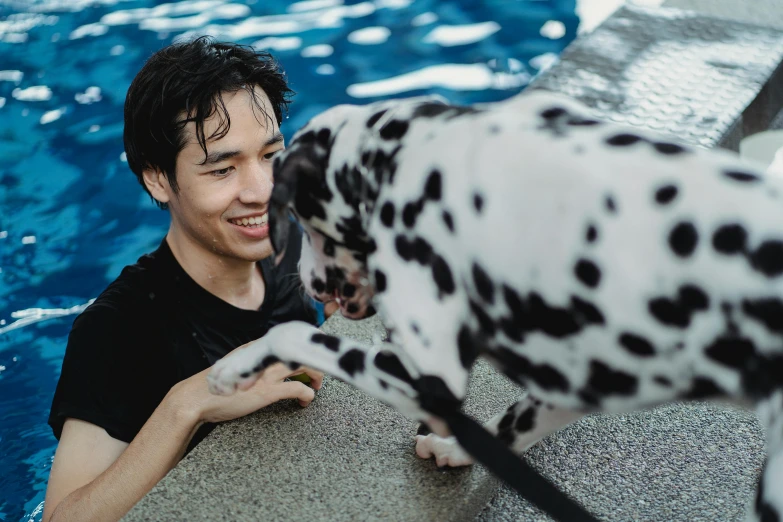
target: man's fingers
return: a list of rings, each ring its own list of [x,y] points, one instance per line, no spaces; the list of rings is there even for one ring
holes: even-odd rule
[[[296,381],[288,381],[280,384],[278,388],[279,396],[277,400],[284,399],[297,399],[300,405],[304,407],[308,406],[315,397],[315,391],[303,383]]]
[[[310,381],[309,386],[316,390],[320,389],[322,385],[323,381],[323,373],[314,369],[306,367],[302,367],[294,374],[299,374],[303,373],[310,377]]]

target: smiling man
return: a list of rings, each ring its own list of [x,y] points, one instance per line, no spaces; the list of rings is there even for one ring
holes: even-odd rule
[[[226,398],[209,394],[206,379],[209,366],[228,352],[264,335],[273,325],[293,320],[314,321],[314,310],[300,291],[296,267],[302,240],[297,225],[290,223],[293,241],[279,265],[273,264],[266,212],[272,188],[272,159],[285,146],[279,125],[292,93],[273,57],[248,48],[201,39],[168,47],[153,55],[130,85],[125,104],[125,147],[130,168],[157,204],[171,213],[170,228],[158,249],[125,268],[117,279],[74,321],[48,423],[59,441],[47,489],[43,520],[118,520],[160,480],[218,422],[238,418],[283,398],[297,399],[303,407],[312,401],[323,375],[309,369],[292,370],[275,364],[253,388]],[[312,378],[311,388],[287,378],[304,371]]]

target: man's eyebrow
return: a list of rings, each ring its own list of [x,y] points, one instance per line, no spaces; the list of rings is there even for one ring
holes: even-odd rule
[[[201,164],[202,165],[209,165],[216,164],[234,157],[241,154],[241,151],[237,150],[232,150],[230,151],[221,151],[209,153]],[[283,134],[278,131],[265,142],[263,146],[267,147],[274,144],[282,142],[284,138]]]
[[[264,147],[269,146],[283,141],[284,137],[282,133],[278,131],[271,137],[265,142]]]
[[[241,154],[241,152],[237,150],[230,151],[222,151],[209,153],[201,164],[202,165],[207,165],[216,164]]]

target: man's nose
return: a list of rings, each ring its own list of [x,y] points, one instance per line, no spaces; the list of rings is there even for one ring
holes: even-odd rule
[[[239,196],[240,201],[247,204],[252,203],[265,203],[269,201],[273,185],[272,169],[270,164],[266,163],[257,162],[252,164],[245,174],[242,178],[242,187]]]

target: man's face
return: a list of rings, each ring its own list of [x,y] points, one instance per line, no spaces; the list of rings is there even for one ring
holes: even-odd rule
[[[179,190],[177,194],[171,194],[168,202],[174,228],[189,243],[221,256],[246,261],[258,261],[274,253],[269,237],[267,210],[273,184],[272,165],[274,155],[285,147],[268,96],[256,86],[256,94],[269,118],[257,108],[248,92],[241,90],[235,93],[223,93],[223,98],[230,120],[230,130],[224,137],[207,141],[207,162],[203,151],[196,139],[195,124],[190,121],[185,128],[187,143],[177,157],[176,174]],[[220,125],[216,114],[204,122],[204,135],[210,137]]]

